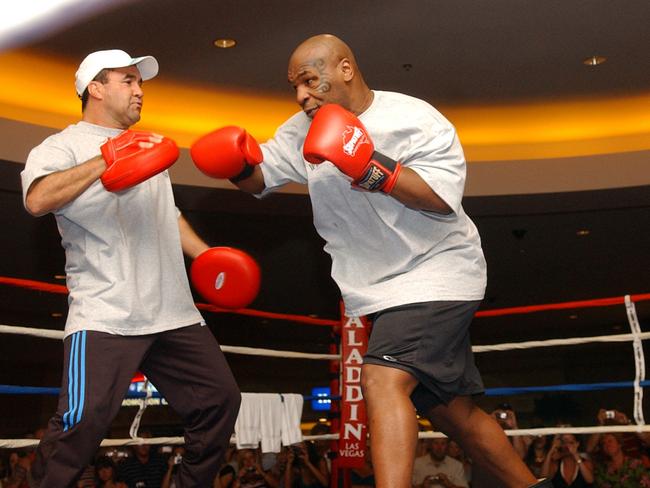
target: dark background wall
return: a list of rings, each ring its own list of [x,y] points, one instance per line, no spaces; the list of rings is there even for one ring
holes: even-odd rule
[[[481,233],[489,271],[489,286],[481,310],[513,306],[598,298],[650,291],[648,280],[650,237],[650,193],[646,186],[630,189],[519,196],[466,198],[465,206]],[[250,308],[271,312],[307,315],[330,319],[339,318],[339,291],[329,276],[330,262],[313,227],[310,204],[305,195],[275,195],[261,201],[236,191],[175,186],[176,203],[197,231],[211,244],[242,248],[258,259],[264,274],[260,293]],[[635,378],[631,343],[546,348],[476,354],[487,388],[621,381]],[[33,218],[22,209],[18,163],[0,162],[0,228],[5,229],[0,241],[0,275],[63,284],[55,276],[63,274],[64,258],[53,216]],[[621,333],[629,330],[623,305],[475,319],[472,331],[474,345],[528,340]],[[321,353],[327,353],[332,337],[331,328],[227,313],[204,313],[210,328],[221,344]],[[592,425],[598,407],[619,408],[632,414],[632,389],[593,392],[529,394],[505,397],[484,397],[478,401],[488,410],[505,399],[514,405],[524,426],[569,422],[579,425]],[[328,361],[282,359],[226,354],[243,392],[296,392],[308,395],[313,387],[329,384]],[[58,386],[61,378],[61,342],[24,336],[0,335],[0,384],[31,386]],[[67,307],[65,296],[0,285],[0,320],[1,324],[62,330]],[[0,437],[20,437],[44,424],[57,405],[55,397],[3,395],[0,399]],[[178,433],[179,421],[168,407],[149,407],[143,422],[157,434]],[[115,420],[112,436],[125,435],[136,409],[128,407]],[[637,309],[643,329],[647,329],[650,312],[649,302],[638,302]],[[311,421],[319,416],[306,405],[303,418]]]

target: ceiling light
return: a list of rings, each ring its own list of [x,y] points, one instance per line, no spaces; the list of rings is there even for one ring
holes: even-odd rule
[[[590,230],[588,229],[581,229],[577,231],[576,230],[576,235],[580,237],[589,235],[590,234]]]
[[[602,64],[606,62],[607,58],[603,56],[592,56],[583,60],[583,64],[589,66],[597,66]]]
[[[236,40],[228,38],[219,38],[214,41],[214,44],[216,47],[225,49],[234,47],[236,44]]]

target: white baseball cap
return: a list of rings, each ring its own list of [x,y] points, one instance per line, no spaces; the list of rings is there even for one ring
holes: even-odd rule
[[[81,62],[75,76],[75,85],[78,96],[81,97],[88,85],[100,71],[106,68],[118,68],[136,65],[143,80],[149,80],[157,75],[159,67],[157,60],[152,56],[146,56],[134,58],[124,51],[120,50],[102,50],[90,54]]]

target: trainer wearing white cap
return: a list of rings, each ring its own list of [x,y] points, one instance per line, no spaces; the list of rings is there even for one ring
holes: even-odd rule
[[[92,458],[120,408],[134,373],[138,370],[145,374],[179,415],[184,423],[186,453],[173,480],[177,488],[210,488],[234,429],[240,400],[239,389],[222,352],[195,305],[189,284],[183,253],[194,259],[209,247],[194,231],[175,205],[167,168],[178,158],[178,147],[171,139],[147,132],[129,129],[140,120],[143,101],[143,81],[157,76],[159,63],[151,56],[133,57],[121,50],[96,51],[85,58],[76,73],[75,88],[82,101],[82,120],[47,138],[31,151],[21,174],[25,207],[32,215],[54,214],[66,257],[66,281],[69,291],[69,305],[63,344],[63,376],[58,406],[37,449],[36,459],[31,468],[32,486],[55,488],[71,487]],[[163,462],[161,473],[147,473],[147,480],[128,478],[128,486],[160,486],[166,469]]]
[[[146,81],[153,78],[157,75],[159,68],[157,60],[151,56],[145,56],[133,58],[125,51],[116,49],[99,51],[89,54],[81,63],[76,73],[75,81],[75,85],[78,96],[82,97],[90,82],[96,79],[97,75],[104,69],[121,68],[136,65],[143,81]]]

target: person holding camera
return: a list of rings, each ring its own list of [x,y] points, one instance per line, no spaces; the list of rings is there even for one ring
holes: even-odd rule
[[[176,473],[185,453],[185,448],[182,446],[175,446],[171,451],[169,456],[167,460],[167,464],[168,468],[163,479],[161,486],[161,488],[176,488],[176,484],[173,479],[173,477]]]
[[[239,484],[240,488],[277,488],[279,485],[279,480],[274,477],[273,474],[264,470],[262,464],[259,450],[255,449],[240,449],[238,459],[239,470],[238,475]]]
[[[594,468],[592,463],[585,454],[578,451],[580,444],[575,435],[571,434],[559,434],[554,437],[551,447],[548,452],[542,468],[542,476],[552,479],[554,488],[584,488],[593,486],[594,478]]]
[[[453,488],[468,487],[468,482],[465,476],[465,472],[463,464],[447,455],[448,445],[449,440],[446,438],[436,438],[427,440],[428,454],[415,459],[412,482],[414,487],[423,488]]]
[[[650,444],[650,433],[643,433],[626,432],[619,434],[622,450],[625,455],[635,459],[640,459],[646,467],[650,467],[650,458],[646,455],[646,450]],[[597,422],[599,426],[618,425],[628,425],[632,423],[625,413],[616,409],[606,409],[600,408],[597,414]],[[593,433],[588,437],[585,447],[586,452],[599,462],[603,456],[601,446],[601,442],[603,434],[597,433]]]
[[[500,403],[492,413],[492,415],[500,426],[505,430],[518,430],[518,425],[516,415],[512,406],[508,403]],[[508,437],[513,446],[513,447],[522,460],[525,458],[532,440],[532,436],[517,436]]]
[[[547,455],[551,447],[552,439],[550,436],[542,435],[536,435],[528,448],[526,456],[524,457],[524,461],[534,475],[541,479],[542,476],[542,469]]]
[[[329,486],[329,475],[326,460],[318,454],[313,444],[301,442],[297,444],[290,446],[287,456],[287,465],[285,471],[284,484],[284,488],[321,488]]]
[[[218,474],[213,482],[212,488],[240,488],[239,481],[237,480],[237,476],[235,468],[230,464],[224,464],[221,468]]]

